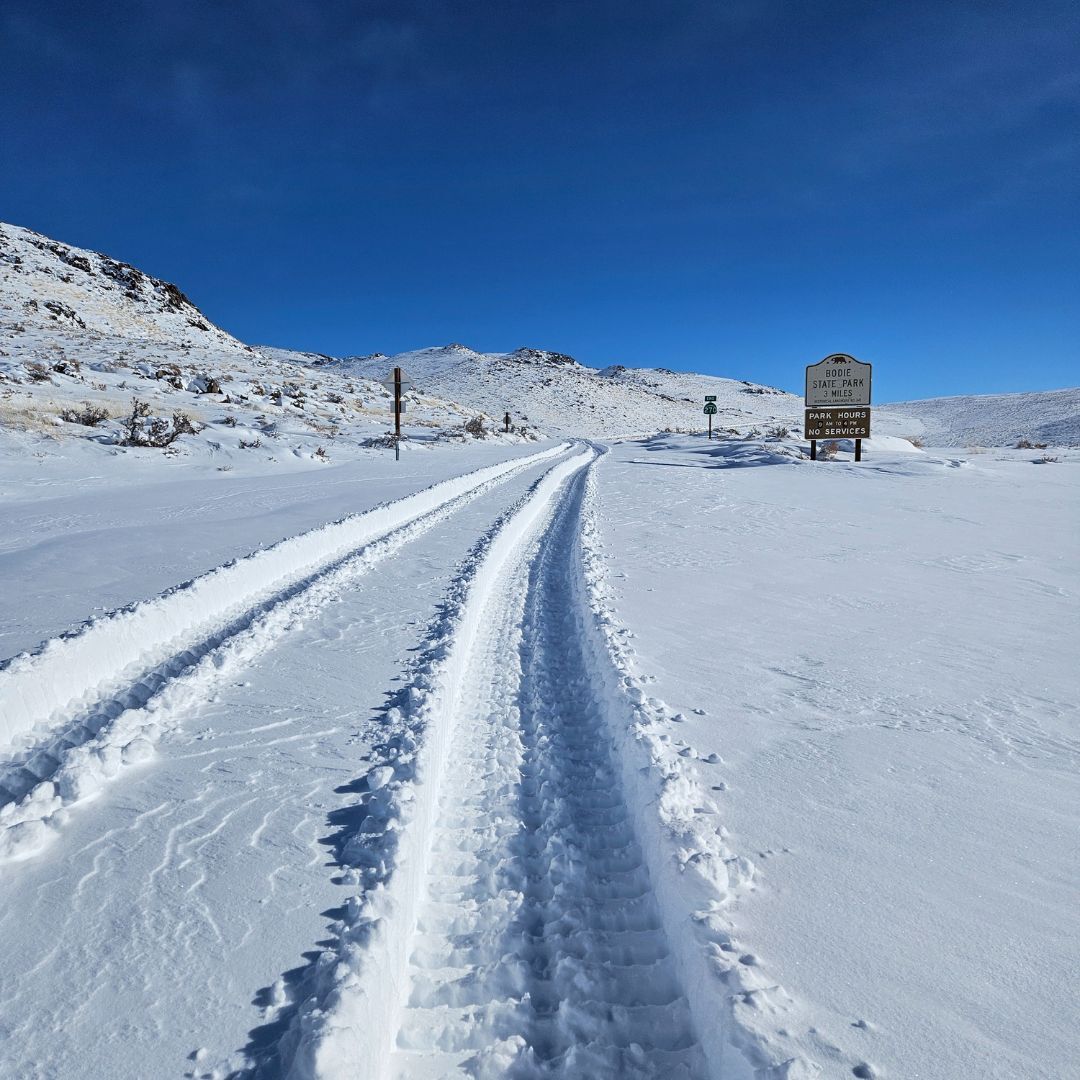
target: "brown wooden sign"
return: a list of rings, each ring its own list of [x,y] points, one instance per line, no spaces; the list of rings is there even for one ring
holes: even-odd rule
[[[838,439],[870,439],[870,408],[806,408],[803,437],[809,440]]]

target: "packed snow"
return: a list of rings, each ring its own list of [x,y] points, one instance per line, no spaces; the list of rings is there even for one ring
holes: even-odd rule
[[[1078,991],[1080,544],[1078,392],[916,402],[879,409],[861,463],[841,440],[813,463],[800,436],[801,400],[760,384],[653,368],[591,367],[545,349],[482,354],[460,345],[345,359],[242,344],[214,326],[176,288],[118,261],[0,225],[0,546],[0,926],[0,1076],[43,1079],[533,1077],[746,1080],[1068,1077],[1080,1055],[1072,1008]],[[397,364],[413,379],[396,454],[382,378]],[[703,394],[717,396],[716,439],[703,434]]]

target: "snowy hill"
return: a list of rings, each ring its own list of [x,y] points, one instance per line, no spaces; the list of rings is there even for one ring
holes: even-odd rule
[[[225,467],[252,456],[231,453],[267,438],[296,440],[290,452],[306,460],[328,439],[336,439],[339,452],[383,435],[389,426],[389,394],[378,382],[399,364],[411,379],[403,430],[413,442],[461,434],[464,424],[480,415],[490,436],[501,430],[504,412],[512,414],[513,438],[568,435],[607,438],[704,428],[703,395],[715,395],[719,407],[713,426],[749,437],[799,425],[801,402],[793,396],[746,382],[657,369],[589,368],[558,352],[524,348],[508,353],[480,353],[459,344],[417,350],[392,357],[380,353],[340,359],[317,353],[246,345],[214,325],[175,286],[106,255],[72,247],[18,226],[0,224],[0,423],[32,452],[52,453],[54,442],[77,437],[113,452],[123,441],[123,423],[133,397],[148,404],[147,426],[178,411],[192,420],[195,431],[177,438],[173,451],[183,456],[203,450]],[[104,418],[88,425],[65,418],[74,414]]]
[[[599,437],[622,437],[667,429],[700,430],[706,425],[702,411],[704,395],[716,395],[718,408],[714,427],[737,429],[741,434],[771,426],[797,427],[801,420],[801,399],[784,392],[738,380],[671,371],[665,368],[633,369],[615,365],[600,370],[584,366],[566,354],[529,348],[506,353],[480,353],[458,343],[388,356],[353,357],[327,363],[322,358],[314,362],[324,371],[334,370],[368,378],[382,377],[393,365],[401,366],[418,387],[496,418],[509,411],[515,423],[524,422],[550,435],[585,435]]]
[[[30,230],[0,222],[0,319],[36,328],[166,341],[178,345],[240,350],[246,346],[210,322],[175,285],[153,277],[136,268],[102,254],[64,245]]]
[[[379,383],[397,364],[412,381],[403,430],[420,443],[447,432],[461,433],[463,424],[480,414],[489,434],[499,429],[508,410],[515,429],[528,435],[622,438],[664,431],[701,431],[704,427],[703,396],[716,397],[715,429],[744,438],[801,431],[802,398],[748,381],[674,371],[669,368],[589,367],[563,353],[526,347],[503,353],[481,353],[458,343],[400,353],[335,358],[319,353],[246,345],[210,322],[178,287],[105,255],[65,245],[27,229],[0,223],[0,419],[6,426],[45,432],[52,438],[81,435],[116,446],[119,418],[133,396],[149,399],[153,409],[191,413],[202,437],[186,436],[177,447],[218,451],[251,444],[261,433],[322,443],[328,438],[348,447],[385,433],[389,420],[389,394]],[[876,406],[874,431],[881,450],[888,438],[912,436],[929,445],[1015,445],[1019,440],[1063,446],[1080,442],[1080,388],[1035,394],[959,397]],[[92,434],[57,419],[84,401],[110,415]],[[229,407],[221,416],[207,410],[208,405]]]
[[[1052,391],[998,395],[967,395],[896,403],[876,407],[876,418],[888,422],[890,433],[918,436],[928,446],[1014,446],[1022,440],[1054,446],[1080,445],[1080,387]]]
[[[130,474],[135,463],[159,469],[164,449],[172,463],[248,474],[325,466],[328,461],[380,452],[391,422],[390,395],[382,385],[338,371],[327,356],[270,349],[259,352],[210,323],[177,287],[107,256],[61,244],[26,229],[0,223],[0,457],[19,469],[50,460],[59,468],[84,468],[73,461],[93,461]],[[458,404],[433,398],[419,386],[407,395],[409,446],[429,446],[441,441],[472,441],[462,426],[476,415]],[[536,439],[532,432],[496,436],[505,443]]]

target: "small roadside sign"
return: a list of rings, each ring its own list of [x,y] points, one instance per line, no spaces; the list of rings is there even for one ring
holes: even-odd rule
[[[393,392],[395,385],[399,385],[404,389],[413,386],[413,380],[402,371],[399,384],[395,382],[394,372],[379,381],[380,384]]]
[[[708,417],[708,438],[712,440],[712,418],[717,412],[717,407],[715,401],[715,397],[706,397],[703,411]]]
[[[715,402],[717,399],[716,395],[706,395],[704,399],[706,403]]]

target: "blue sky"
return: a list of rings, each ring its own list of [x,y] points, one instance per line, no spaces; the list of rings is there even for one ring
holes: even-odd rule
[[[460,341],[486,351],[532,345],[571,353],[586,364],[665,365],[800,388],[803,366],[839,350],[873,362],[878,400],[1080,384],[1080,11],[1073,2],[1018,3],[602,2],[317,2],[59,3],[6,0],[0,8],[0,218],[114,255],[179,284],[212,319],[245,340],[347,355]]]

